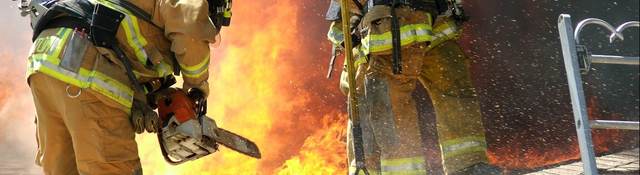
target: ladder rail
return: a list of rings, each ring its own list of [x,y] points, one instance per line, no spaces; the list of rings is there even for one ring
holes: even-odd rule
[[[613,129],[640,130],[640,122],[635,121],[597,120],[589,120],[585,98],[581,74],[587,74],[592,63],[603,64],[640,65],[640,61],[639,57],[635,57],[611,55],[596,55],[589,52],[584,45],[580,45],[580,33],[584,27],[590,24],[598,25],[607,29],[612,33],[609,37],[610,44],[617,38],[624,41],[624,36],[621,32],[630,27],[640,27],[640,22],[636,21],[627,22],[617,27],[614,27],[605,21],[597,18],[590,18],[583,20],[577,24],[575,32],[572,26],[571,17],[567,14],[560,14],[558,21],[558,27],[561,43],[564,63],[569,87],[573,113],[578,139],[579,149],[585,175],[598,175],[597,166],[595,160],[595,156],[591,132],[592,128],[597,129]]]

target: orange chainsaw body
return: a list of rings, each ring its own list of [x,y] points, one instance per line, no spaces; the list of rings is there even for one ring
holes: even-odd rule
[[[168,121],[171,117],[175,116],[176,120],[181,123],[185,122],[191,119],[196,119],[197,115],[196,114],[196,104],[184,91],[176,89],[171,89],[168,95],[163,96],[159,98],[157,102],[158,104],[158,111],[160,118],[164,121]]]

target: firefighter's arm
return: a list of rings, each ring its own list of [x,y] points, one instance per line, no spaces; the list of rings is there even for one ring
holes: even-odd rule
[[[165,31],[164,34],[171,42],[171,51],[174,53],[180,68],[184,81],[183,87],[186,91],[191,88],[198,88],[208,95],[208,70],[210,59],[210,51],[209,44],[215,42],[215,36],[218,31],[209,18],[208,5],[206,0],[162,0],[159,10],[164,22]]]

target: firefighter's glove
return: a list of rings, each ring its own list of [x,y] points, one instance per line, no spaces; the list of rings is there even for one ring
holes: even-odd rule
[[[185,82],[182,89],[185,93],[189,94],[189,90],[194,89],[194,88],[197,89],[202,92],[202,97],[206,99],[208,97],[209,89],[209,85],[207,81],[204,81],[199,84],[190,84]]]
[[[158,115],[151,107],[140,101],[134,100],[134,101],[131,113],[131,121],[134,131],[139,134],[144,132],[145,130],[150,133],[158,132],[161,124],[160,119]]]
[[[361,16],[355,15],[350,17],[350,30],[352,42],[352,46],[356,47],[354,46],[360,45],[361,39],[360,32],[356,32],[358,31],[357,28],[360,24],[362,19]]]

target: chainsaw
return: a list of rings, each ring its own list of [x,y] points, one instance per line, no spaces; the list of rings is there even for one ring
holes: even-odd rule
[[[180,164],[191,160],[195,160],[208,155],[217,151],[219,144],[245,155],[256,158],[261,158],[261,154],[256,144],[248,139],[239,135],[218,127],[214,120],[206,116],[206,99],[201,91],[193,89],[188,92],[175,88],[169,88],[164,90],[156,95],[155,101],[158,108],[158,112],[161,122],[161,128],[157,135],[160,144],[162,155],[167,162],[174,165]]]

